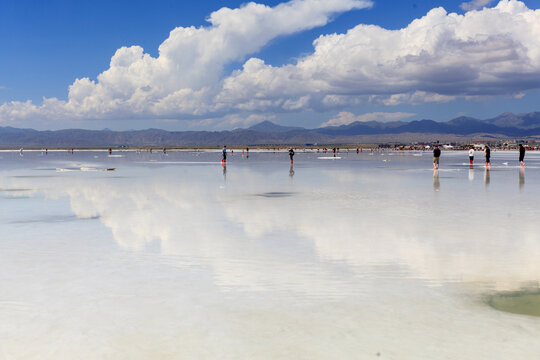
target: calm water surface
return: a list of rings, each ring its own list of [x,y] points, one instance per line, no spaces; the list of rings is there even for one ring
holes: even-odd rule
[[[24,152],[0,152],[0,359],[461,359],[534,359],[540,354],[540,318],[497,311],[485,299],[498,292],[538,289],[540,277],[540,153],[527,152],[525,170],[519,169],[516,152],[492,152],[492,171],[484,170],[479,152],[475,169],[469,169],[466,152],[443,152],[440,171],[433,173],[430,153],[341,153],[341,160],[317,159],[325,154],[298,153],[291,169],[287,153],[250,153],[249,159],[236,151],[222,168],[218,152],[183,152],[155,153],[115,152],[115,157],[89,152]]]

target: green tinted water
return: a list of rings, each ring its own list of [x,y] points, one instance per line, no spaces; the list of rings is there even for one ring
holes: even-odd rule
[[[511,313],[535,316],[540,316],[540,290],[536,290],[532,291],[527,291],[506,292],[493,295],[489,298],[489,304],[495,309]]]

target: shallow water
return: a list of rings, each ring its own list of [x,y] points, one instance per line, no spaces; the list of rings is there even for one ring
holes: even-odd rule
[[[0,359],[370,359],[490,359],[535,358],[540,352],[540,318],[498,311],[486,300],[495,293],[538,289],[540,277],[540,227],[537,208],[540,191],[540,153],[527,152],[525,170],[519,169],[516,152],[492,152],[492,170],[486,171],[477,155],[477,165],[471,171],[466,152],[443,152],[440,171],[433,173],[430,153],[340,153],[340,160],[317,159],[328,154],[298,152],[292,169],[286,153],[250,152],[249,159],[236,151],[222,168],[219,152],[181,152],[157,153],[115,152],[112,158],[105,152],[24,152],[0,152],[0,278]]]
[[[536,316],[540,316],[540,293],[538,290],[534,291],[528,291],[523,291],[502,292],[494,294],[489,297],[489,304],[496,309],[507,312],[526,315]]]

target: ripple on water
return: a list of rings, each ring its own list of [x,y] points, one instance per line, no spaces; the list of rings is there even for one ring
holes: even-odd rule
[[[517,314],[536,316],[540,316],[540,289],[536,289],[532,290],[525,290],[497,293],[488,297],[488,304],[495,309],[506,312]]]

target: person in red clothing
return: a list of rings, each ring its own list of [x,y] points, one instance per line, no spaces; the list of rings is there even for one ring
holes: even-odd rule
[[[291,148],[289,150],[290,162],[292,166],[293,163],[293,158],[295,154],[294,150],[295,149]]]

